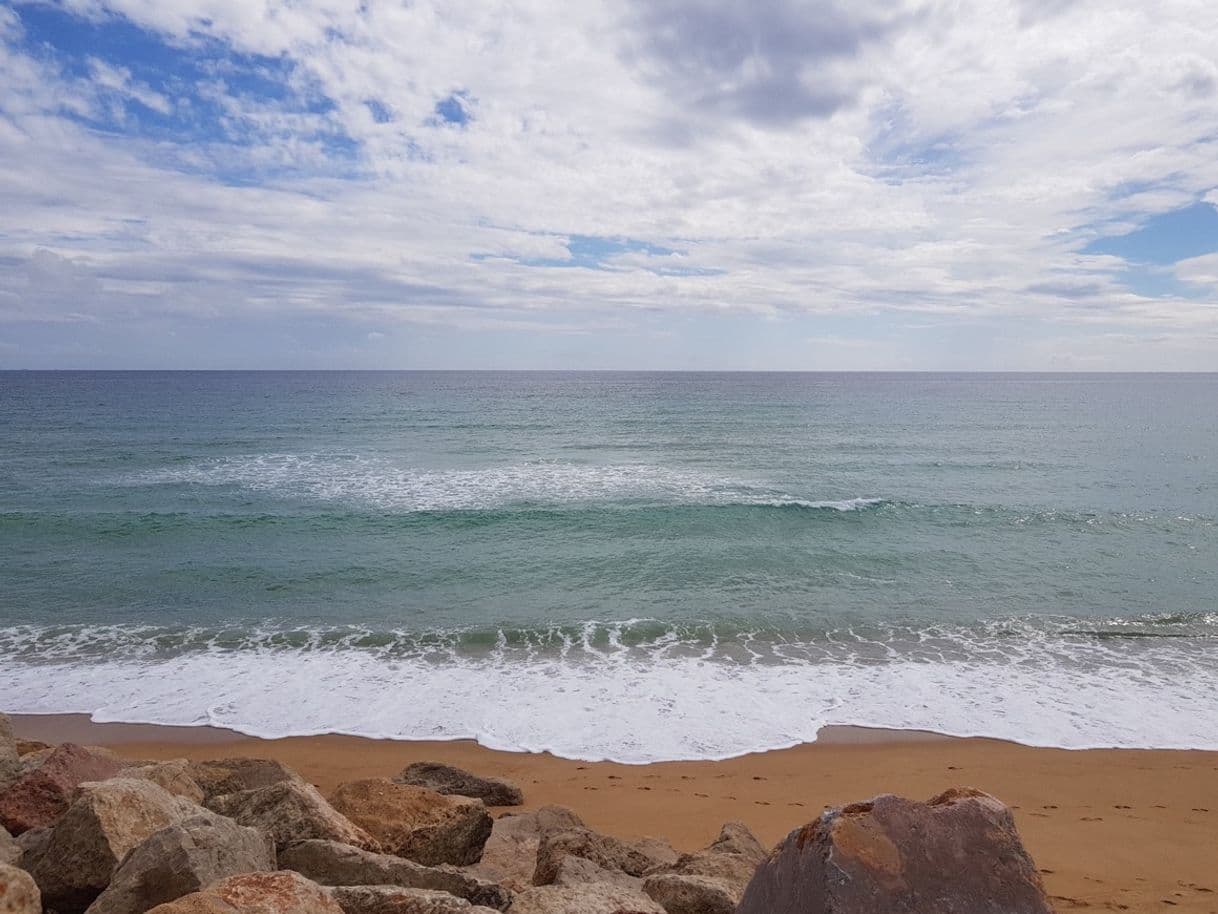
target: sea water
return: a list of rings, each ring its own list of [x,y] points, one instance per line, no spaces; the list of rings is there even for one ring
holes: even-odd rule
[[[88,712],[97,720],[219,725],[262,736],[339,732],[400,739],[474,738],[489,746],[636,762],[728,756],[811,740],[826,723],[918,728],[1056,746],[1218,747],[1218,375],[1097,375],[614,373],[68,373],[0,372],[0,708],[12,712]]]

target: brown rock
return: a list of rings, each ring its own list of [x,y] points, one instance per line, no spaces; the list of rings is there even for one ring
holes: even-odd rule
[[[442,864],[467,865],[476,863],[492,830],[493,822],[482,801],[456,796],[445,796],[426,789],[396,783],[388,779],[367,779],[342,784],[331,798],[335,808],[376,837],[386,851],[428,865]]]
[[[0,793],[2,793],[23,775],[23,767],[20,760],[19,745],[13,734],[10,720],[7,715],[0,714]]]
[[[651,869],[642,889],[662,905],[669,914],[720,914],[734,911],[759,864],[766,854],[761,844],[746,826],[738,822],[732,822],[724,825],[715,841],[705,850],[679,856],[673,863]]]
[[[509,914],[664,914],[664,909],[646,895],[607,884],[559,887],[550,885],[532,888],[515,897]]]
[[[330,805],[314,787],[297,780],[285,780],[260,788],[212,798],[207,805],[214,811],[229,817],[242,825],[261,829],[273,837],[279,851],[296,842],[311,839],[331,840],[371,850],[381,850],[377,840]]]
[[[0,914],[42,914],[42,905],[39,890],[30,875],[23,870],[0,863]]]
[[[703,876],[670,873],[651,876],[646,879],[643,887],[646,894],[661,905],[668,914],[733,914],[736,909],[740,893],[733,893],[723,881]]]
[[[531,886],[541,834],[578,827],[584,824],[574,812],[562,806],[547,806],[531,813],[514,813],[504,814],[495,820],[491,836],[484,847],[482,859],[470,870],[480,876],[501,884],[515,891],[521,891]]]
[[[0,827],[0,865],[11,865],[15,866],[21,859],[23,852],[21,847],[3,827]]]
[[[256,829],[239,826],[230,819],[200,809],[200,814],[154,833],[128,853],[113,875],[109,885],[88,909],[87,914],[142,914],[150,908],[200,890],[219,880],[239,874],[275,870],[275,847],[269,837]]]
[[[739,914],[936,914],[1052,914],[1036,869],[1019,838],[1010,810],[994,797],[972,789],[953,789],[924,804],[889,795],[825,813],[821,818],[791,833],[759,868],[738,909]]]
[[[32,860],[31,872],[42,893],[45,904],[60,914],[73,914],[84,910],[106,887],[119,863],[127,853],[157,831],[197,813],[200,808],[183,799],[174,797],[149,781],[120,778],[102,782],[90,782],[80,785],[71,806],[54,827],[46,844]]]
[[[54,748],[51,744],[38,740],[31,740],[18,738],[15,742],[18,755],[23,757],[33,752],[49,750]]]
[[[66,812],[72,791],[82,782],[103,780],[117,775],[121,768],[120,762],[110,755],[103,755],[72,743],[65,743],[54,750],[45,761],[34,770],[23,775],[0,796],[0,824],[15,836],[29,829],[51,825]]]
[[[519,787],[509,780],[493,777],[481,777],[456,767],[434,762],[418,762],[407,767],[396,780],[401,783],[426,788],[445,795],[458,795],[482,800],[487,806],[517,806],[523,804],[523,794]]]
[[[622,840],[581,827],[560,831],[554,831],[541,835],[533,878],[534,885],[547,885],[553,883],[557,875],[560,862],[566,856],[577,856],[588,860],[605,869],[619,871],[638,878],[656,864],[656,860]]]
[[[552,884],[556,886],[575,886],[601,884],[606,883],[635,892],[643,891],[643,879],[631,876],[619,870],[608,870],[585,858],[568,855],[560,858]]]
[[[190,763],[183,759],[177,759],[143,766],[126,768],[121,772],[121,777],[147,779],[160,786],[172,795],[179,796],[201,805],[205,798],[204,791],[188,772]]]
[[[332,890],[333,896],[346,914],[491,914],[493,909],[473,906],[467,901],[443,892],[428,890],[376,885],[339,887]]]
[[[327,890],[293,872],[245,874],[227,878],[210,886],[202,892],[191,894],[151,909],[147,914],[250,914],[344,914],[342,909]]]
[[[208,803],[214,797],[267,787],[286,781],[304,781],[293,770],[275,760],[254,758],[229,758],[217,760],[192,761],[187,764],[186,773],[204,791],[204,802]]]
[[[330,886],[355,886],[378,885],[441,891],[467,900],[472,904],[505,911],[511,902],[511,893],[498,885],[450,866],[429,867],[400,857],[374,853],[332,841],[310,840],[294,844],[280,855],[278,867],[295,871],[320,884]]]

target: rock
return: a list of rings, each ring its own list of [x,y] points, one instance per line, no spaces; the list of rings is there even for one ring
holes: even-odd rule
[[[654,861],[653,866],[669,865],[674,863],[679,859],[680,855],[665,838],[645,837],[627,842],[637,850]]]
[[[531,886],[541,834],[578,827],[584,824],[574,812],[562,806],[546,806],[532,813],[511,813],[500,816],[494,823],[491,836],[484,847],[482,859],[470,870],[480,876],[506,886],[514,891],[521,891]]]
[[[0,828],[0,865],[17,865],[23,854],[23,849],[2,826]]]
[[[38,740],[31,740],[18,738],[16,741],[16,747],[18,755],[23,757],[31,753],[35,752],[52,750],[54,748],[51,744]]]
[[[73,914],[84,910],[108,885],[115,870],[126,854],[155,832],[188,818],[200,811],[198,807],[181,798],[174,797],[150,781],[118,778],[102,782],[88,782],[80,785],[71,806],[54,827],[46,843],[32,859],[31,873],[42,892],[44,903],[59,914]]]
[[[603,869],[619,871],[639,878],[649,869],[657,864],[655,860],[627,842],[580,827],[549,832],[542,835],[539,843],[533,881],[536,886],[552,884],[557,876],[560,862],[566,856],[577,856],[590,861]]]
[[[296,843],[279,856],[279,868],[293,870],[322,885],[338,886],[380,885],[441,891],[465,899],[472,904],[505,911],[511,902],[511,893],[498,885],[449,866],[429,867],[400,857],[374,853],[332,841],[310,840]]]
[[[296,842],[311,839],[331,840],[371,850],[381,850],[377,840],[330,805],[314,787],[298,780],[285,780],[264,787],[211,798],[207,804],[213,811],[231,818],[242,825],[261,829],[273,837],[279,851]]]
[[[122,764],[111,755],[105,755],[71,743],[65,743],[52,751],[36,769],[22,775],[0,797],[0,824],[16,837],[28,829],[53,825],[67,810],[71,793],[80,784],[87,781],[98,781],[117,776]]]
[[[669,914],[734,914],[741,893],[731,891],[723,881],[707,877],[672,873],[650,876],[644,881],[643,888],[645,893],[659,904]]]
[[[544,886],[531,888],[516,896],[509,914],[664,914],[664,909],[646,895],[607,884],[580,886]]]
[[[0,714],[0,794],[6,790],[21,777],[24,772],[21,762],[18,742],[14,737],[10,720],[7,715]]]
[[[194,761],[187,763],[186,774],[204,791],[204,802],[208,803],[215,797],[268,787],[278,783],[290,781],[304,782],[293,770],[275,760],[254,758],[228,758],[219,760]]]
[[[132,850],[115,871],[109,885],[88,909],[87,914],[142,914],[150,908],[200,890],[221,879],[245,873],[272,871],[276,865],[274,844],[269,837],[256,829],[241,826],[227,818],[200,809],[200,814],[154,833]]]
[[[523,794],[519,787],[509,780],[493,777],[480,777],[456,767],[434,762],[418,762],[407,767],[396,780],[404,784],[427,788],[444,795],[458,795],[482,800],[487,806],[517,806],[523,804]]]
[[[201,892],[188,895],[151,909],[147,914],[343,914],[343,910],[327,890],[293,872],[243,874],[227,878],[210,886]]]
[[[43,909],[39,890],[31,876],[22,869],[0,863],[0,914],[42,914]]]
[[[442,864],[467,865],[476,863],[481,857],[483,848],[492,831],[493,821],[482,801],[456,796],[445,796],[426,789],[396,783],[388,779],[366,779],[340,785],[332,799],[334,807],[377,838],[385,851],[428,865]]]
[[[143,778],[157,784],[171,794],[185,798],[196,804],[203,804],[205,797],[204,791],[188,772],[189,764],[185,759],[163,761],[144,766],[124,768],[120,776],[127,778]]]
[[[492,909],[472,906],[468,901],[440,891],[378,885],[374,886],[346,886],[333,889],[331,894],[346,914],[491,914]]]
[[[743,823],[733,822],[724,825],[715,841],[705,850],[682,855],[673,862],[650,870],[642,889],[662,905],[669,914],[716,914],[734,911],[759,864],[766,856],[765,849]]]
[[[998,799],[973,789],[953,789],[924,804],[889,795],[825,813],[817,820],[791,833],[760,866],[738,909],[739,914],[875,914],[899,911],[903,914],[993,914],[1053,914],[1036,869],[1019,838],[1011,812]]]
[[[14,839],[20,850],[20,860],[15,864],[28,871],[32,871],[35,862],[44,852],[50,841],[52,830],[50,826],[26,831]]]
[[[636,892],[643,891],[643,880],[620,871],[606,869],[589,860],[568,854],[560,859],[552,884],[558,886],[575,886],[607,883]]]

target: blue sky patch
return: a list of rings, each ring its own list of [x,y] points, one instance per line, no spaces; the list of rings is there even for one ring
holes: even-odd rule
[[[455,125],[461,127],[465,126],[471,119],[468,93],[462,91],[451,94],[437,103],[435,107],[437,118],[444,123]]]
[[[1154,216],[1138,229],[1123,235],[1097,239],[1083,249],[1083,253],[1117,256],[1133,263],[1168,265],[1187,259],[1211,253],[1218,252],[1218,208],[1204,202],[1199,202],[1185,208]]]

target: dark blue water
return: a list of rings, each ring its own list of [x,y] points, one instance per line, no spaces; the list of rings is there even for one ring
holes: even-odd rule
[[[1065,745],[1208,745],[1218,741],[1218,488],[1218,375],[1109,375],[390,373],[18,373],[0,373],[0,650],[0,705],[13,710],[85,710],[103,718],[222,723],[259,733],[341,730],[399,737],[474,736],[494,745],[633,759],[722,755],[810,738],[823,722],[919,726]],[[622,726],[584,726],[608,702]],[[1151,721],[1129,714],[1149,702],[1159,708]]]

